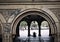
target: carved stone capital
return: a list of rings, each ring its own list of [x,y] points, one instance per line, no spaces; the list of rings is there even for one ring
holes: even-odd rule
[[[10,34],[11,32],[11,24],[9,23],[3,23],[3,33],[6,34],[4,33]]]

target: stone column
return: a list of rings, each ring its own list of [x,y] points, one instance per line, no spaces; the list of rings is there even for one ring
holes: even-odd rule
[[[28,21],[28,38],[30,35],[30,23]]]
[[[2,37],[4,38],[2,38],[3,40],[1,41],[6,42],[12,42],[11,30],[10,25],[9,23],[4,23],[3,26],[3,33]]]
[[[41,36],[41,26],[40,28],[41,24],[42,23],[38,22],[39,30],[39,36]]]
[[[55,38],[59,40],[57,41],[60,42],[60,22],[56,23],[57,25],[57,32],[58,30],[57,34],[57,38]]]
[[[3,42],[12,42],[12,39],[10,34],[5,33],[3,36]]]

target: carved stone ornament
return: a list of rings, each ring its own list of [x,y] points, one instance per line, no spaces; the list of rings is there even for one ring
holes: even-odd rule
[[[16,16],[20,13],[21,9],[0,9],[0,13],[2,14],[6,21],[8,21],[9,18],[14,14]]]

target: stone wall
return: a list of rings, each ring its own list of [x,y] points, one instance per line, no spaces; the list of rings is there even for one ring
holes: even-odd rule
[[[2,30],[3,31],[3,42],[12,42],[12,29],[11,26],[14,20],[20,13],[21,12],[27,9],[30,9],[30,8],[37,8],[37,9],[41,9],[45,11],[48,11],[50,15],[50,10],[52,12],[51,15],[53,15],[54,14],[56,16],[56,18],[53,16],[53,18],[55,18],[55,23],[57,25],[57,31],[56,31],[58,35],[57,36],[58,36],[58,40],[60,42],[60,5],[32,5],[31,3],[30,5],[24,5],[22,4],[22,5],[0,5],[0,13],[2,13],[0,14],[1,17],[0,17],[0,19],[2,21],[2,23],[0,23],[1,24],[3,25],[3,30]],[[15,30],[14,32],[16,32]],[[52,13],[54,13],[52,14]],[[56,19],[57,18],[57,20]],[[3,19],[3,20],[2,20]],[[1,29],[0,29],[1,30]]]

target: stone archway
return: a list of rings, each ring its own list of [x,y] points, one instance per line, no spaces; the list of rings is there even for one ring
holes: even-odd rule
[[[4,33],[3,28],[4,30],[3,26],[3,23],[6,23],[6,21],[1,13],[0,14],[0,42],[3,42],[4,40]]]
[[[6,21],[1,13],[0,14],[0,20],[3,22],[1,23],[6,23]]]
[[[12,35],[15,35],[16,34],[16,30],[17,24],[20,22],[18,21],[22,21],[20,20],[26,16],[31,15],[38,15],[46,19],[49,24],[49,25],[51,29],[51,33],[52,35],[55,34],[57,35],[57,27],[55,21],[55,19],[50,16],[52,15],[48,15],[51,13],[48,13],[42,10],[38,9],[29,9],[25,10],[18,15],[13,22],[11,28],[12,26]],[[35,14],[31,13],[33,12],[37,13]],[[56,18],[58,17],[54,17]],[[59,19],[57,19],[57,20],[58,20]]]
[[[1,20],[0,21],[0,42],[2,42],[3,38],[2,34],[3,36],[3,29],[2,31],[3,27]]]

